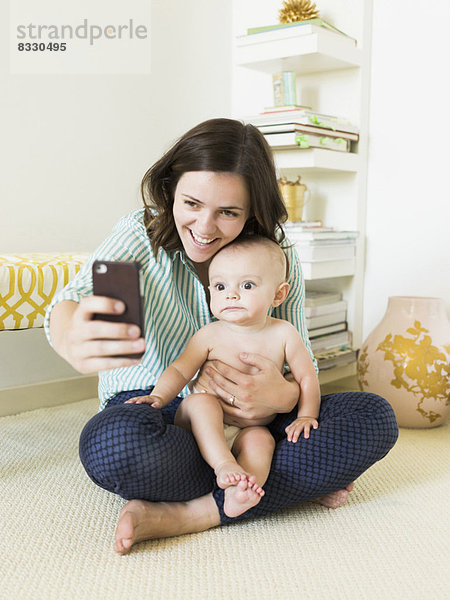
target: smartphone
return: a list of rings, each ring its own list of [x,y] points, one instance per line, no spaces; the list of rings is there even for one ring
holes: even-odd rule
[[[144,337],[143,304],[141,293],[139,269],[139,264],[135,262],[95,261],[92,266],[93,284],[93,289],[94,295],[110,297],[122,301],[125,305],[125,312],[119,315],[101,314],[94,314],[93,319],[123,323],[135,324],[139,326],[141,333],[141,337]],[[143,356],[143,352],[135,354],[122,355],[127,358],[139,358]]]

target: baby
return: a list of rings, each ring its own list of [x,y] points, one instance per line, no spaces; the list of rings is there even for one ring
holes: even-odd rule
[[[286,257],[279,244],[260,236],[249,236],[237,240],[220,250],[212,259],[209,268],[210,309],[217,320],[203,327],[195,333],[182,353],[162,374],[150,395],[131,399],[130,403],[148,403],[159,409],[167,405],[190,382],[191,394],[182,400],[175,417],[175,424],[193,432],[203,457],[215,471],[218,486],[225,489],[224,512],[230,517],[238,516],[259,502],[264,493],[262,488],[269,474],[275,442],[266,425],[272,421],[276,413],[264,418],[252,419],[229,416],[224,413],[218,398],[209,387],[209,377],[201,370],[205,362],[216,359],[242,370],[247,367],[249,373],[256,367],[244,366],[237,356],[242,352],[260,354],[272,360],[282,372],[286,361],[301,390],[297,417],[286,429],[288,440],[295,443],[303,430],[306,439],[312,428],[317,429],[320,404],[320,389],[313,363],[298,331],[289,322],[268,316],[270,308],[280,305],[288,295],[289,285],[286,281]],[[239,397],[232,396],[229,403],[239,408]]]

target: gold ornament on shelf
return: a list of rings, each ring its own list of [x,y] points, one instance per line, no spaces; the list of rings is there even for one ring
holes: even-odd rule
[[[319,12],[316,7],[316,4],[311,2],[310,0],[285,0],[282,5],[282,7],[279,11],[279,17],[280,23],[290,23],[309,20],[319,17]]]
[[[282,198],[288,213],[288,221],[295,222],[301,221],[305,202],[305,193],[307,190],[307,186],[300,181],[301,179],[299,175],[296,181],[288,181],[285,177],[278,179],[278,183]]]

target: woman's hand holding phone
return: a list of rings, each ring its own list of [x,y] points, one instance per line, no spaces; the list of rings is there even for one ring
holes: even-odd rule
[[[85,374],[122,367],[132,366],[139,363],[145,350],[145,346],[139,278],[139,265],[135,263],[96,261],[93,266],[93,287],[94,295],[82,298],[79,303],[71,301],[63,301],[53,307],[50,320],[50,332],[53,345],[56,351],[78,371]]]
[[[138,326],[133,324],[102,320],[102,314],[107,318],[113,316],[120,319],[125,310],[124,302],[107,297],[91,296],[81,299],[80,304],[68,302],[72,305],[76,305],[71,317],[70,323],[65,332],[64,349],[60,354],[78,371],[85,374],[138,364],[145,349],[145,341]],[[69,304],[64,302],[54,307],[55,317],[64,304]],[[126,355],[140,355],[141,356],[131,358]]]

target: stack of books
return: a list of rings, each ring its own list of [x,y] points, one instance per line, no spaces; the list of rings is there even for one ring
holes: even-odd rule
[[[302,222],[287,222],[283,226],[288,242],[294,244],[302,265],[302,269],[305,279],[315,279],[350,275],[354,273],[355,267],[356,241],[359,233],[355,231],[338,230],[331,227],[311,226]]]
[[[351,338],[347,329],[347,303],[339,292],[327,292],[306,290],[305,303],[305,316],[312,349],[314,354],[343,347],[349,347],[351,343]]]
[[[290,23],[279,23],[266,26],[253,27],[247,29],[247,36],[240,36],[244,41],[247,37],[256,35],[257,42],[269,41],[273,39],[279,39],[283,36],[287,38],[293,35],[308,35],[318,33],[321,29],[325,31],[337,34],[348,41],[351,46],[357,46],[357,40],[353,38],[323,19],[317,17],[308,20]],[[274,32],[277,34],[275,38],[270,32]]]
[[[329,370],[330,369],[335,368],[356,362],[357,358],[357,352],[350,348],[345,349],[338,349],[321,354],[316,356],[317,362],[318,360],[319,371]]]
[[[307,290],[305,301],[305,314],[312,350],[318,362],[319,370],[325,370],[350,363],[356,361],[356,351],[351,348],[352,337],[347,328],[347,304],[340,293]]]
[[[246,120],[256,126],[260,130],[271,147],[278,150],[298,148],[302,149],[313,148],[320,148],[344,152],[352,152],[352,143],[359,141],[359,130],[355,125],[345,119],[339,117],[317,113],[307,109],[286,108],[279,111],[270,109],[259,115],[247,118]]]

